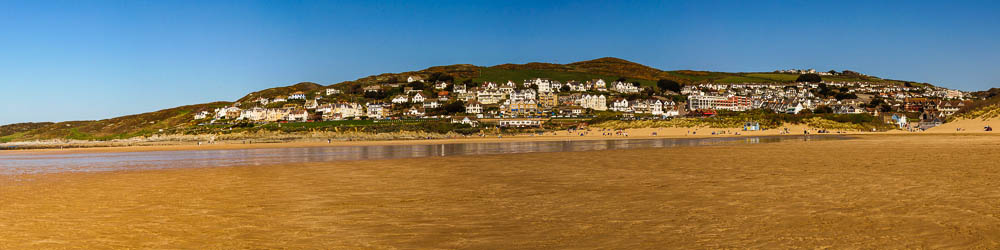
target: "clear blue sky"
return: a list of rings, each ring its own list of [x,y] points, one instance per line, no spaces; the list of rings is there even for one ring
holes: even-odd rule
[[[419,70],[429,66],[462,63],[489,65],[538,61],[565,63],[608,56],[618,57],[666,70],[683,69],[722,71],[769,71],[788,68],[847,69],[889,78],[921,81],[964,90],[978,90],[1000,86],[1000,5],[994,1],[971,2],[805,1],[694,1],[686,2],[652,1],[625,2],[609,1],[261,1],[14,1],[0,2],[0,123],[102,119],[183,105],[238,98],[251,91],[305,81],[329,84],[380,73]]]

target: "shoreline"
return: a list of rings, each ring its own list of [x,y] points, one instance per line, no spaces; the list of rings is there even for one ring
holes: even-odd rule
[[[425,139],[369,140],[348,141],[344,140],[334,140],[329,143],[321,137],[314,140],[298,140],[282,142],[269,142],[245,144],[241,141],[219,141],[212,144],[193,142],[165,142],[160,145],[106,146],[97,145],[89,146],[56,148],[62,145],[55,144],[50,148],[10,149],[0,150],[0,155],[11,154],[62,154],[136,152],[171,151],[202,150],[224,150],[270,148],[353,146],[406,145],[473,143],[521,142],[536,141],[601,140],[692,138],[739,137],[757,136],[804,135],[804,133],[789,133],[783,134],[780,129],[774,129],[759,131],[742,131],[732,128],[653,128],[621,129],[628,136],[620,135],[601,135],[600,129],[592,127],[586,135],[581,136],[575,132],[571,134],[564,130],[546,132],[540,135],[536,134],[521,134],[513,136],[496,137],[496,135],[483,137],[477,136]],[[843,133],[826,133],[820,135],[850,135],[865,134],[871,132],[847,132]],[[789,126],[789,131],[801,131],[805,129],[813,131],[818,129],[797,126]],[[720,134],[710,134],[714,131]],[[616,131],[611,128],[607,131]]]
[[[608,140],[651,139],[692,138],[746,137],[757,136],[799,136],[805,133],[780,133],[780,129],[775,129],[760,131],[737,131],[733,129],[698,128],[643,128],[639,129],[623,129],[628,136],[617,135],[609,136],[602,136],[599,129],[591,129],[587,135],[570,134],[566,131],[547,132],[542,135],[528,134],[503,137],[481,137],[475,136],[437,139],[377,140],[340,141],[334,140],[329,143],[322,139],[281,142],[271,142],[244,144],[240,141],[222,141],[212,144],[197,144],[197,142],[185,142],[167,143],[161,145],[105,146],[58,148],[16,149],[0,150],[0,155],[17,155],[108,153],[133,152],[176,151],[211,150],[225,150],[279,148],[325,147],[352,146],[409,145],[451,144],[464,143],[487,143],[510,142],[553,141]],[[808,135],[842,135],[859,136],[890,135],[895,136],[910,135],[914,136],[925,135],[994,135],[990,132],[968,131],[938,131],[908,132],[900,131],[878,132],[852,132],[812,133]],[[789,131],[816,130],[815,128],[789,126]],[[729,133],[709,134],[713,131],[722,132],[726,131]],[[694,130],[695,134],[690,134],[686,132]]]

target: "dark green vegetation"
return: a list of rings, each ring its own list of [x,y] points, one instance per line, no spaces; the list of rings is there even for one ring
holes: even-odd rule
[[[822,79],[820,75],[816,74],[802,74],[797,77],[796,82],[802,82],[817,83],[822,81]]]
[[[848,93],[849,89],[845,87],[839,88],[832,88],[827,85],[823,83],[819,83],[819,88],[812,90],[813,94],[824,98],[833,97],[839,100],[850,99],[854,99],[859,98],[854,93]]]
[[[757,122],[764,128],[779,128],[784,124],[808,124],[818,118],[835,122],[851,124],[867,130],[873,128],[880,131],[893,129],[892,124],[887,124],[876,117],[868,114],[838,114],[826,113],[820,114],[808,113],[796,114],[776,113],[770,110],[753,110],[745,112],[720,111],[715,117],[705,118],[709,120],[730,121],[736,121],[745,122],[750,121]]]
[[[673,80],[667,79],[661,79],[658,81],[656,86],[661,90],[664,91],[668,90],[676,93],[680,93],[681,89],[681,84]]]

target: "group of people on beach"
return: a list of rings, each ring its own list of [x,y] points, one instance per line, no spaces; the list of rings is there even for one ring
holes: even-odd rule
[[[601,129],[600,131],[602,132],[602,136],[622,136],[627,137],[629,136],[628,132],[622,129]]]

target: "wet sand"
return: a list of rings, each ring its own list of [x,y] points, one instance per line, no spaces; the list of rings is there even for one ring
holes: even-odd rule
[[[760,131],[740,131],[736,128],[648,128],[626,129],[622,130],[626,135],[611,135],[611,129],[606,136],[597,128],[592,128],[590,132],[581,136],[579,132],[571,133],[564,131],[558,131],[541,134],[496,137],[492,136],[484,137],[474,136],[446,139],[371,141],[333,141],[329,143],[322,138],[315,141],[301,141],[277,143],[259,143],[245,144],[241,141],[224,141],[213,144],[205,144],[199,145],[195,142],[178,142],[174,145],[139,146],[119,147],[98,147],[37,149],[19,150],[0,150],[0,154],[45,154],[90,153],[137,152],[162,151],[193,150],[217,150],[304,147],[353,146],[384,145],[414,145],[437,144],[470,143],[487,143],[533,141],[597,140],[620,139],[684,138],[698,138],[783,135],[779,129],[775,129]],[[817,129],[799,125],[790,125],[786,127],[792,132],[786,135],[802,135],[804,130],[809,130],[814,134]],[[871,134],[860,132],[845,132],[842,134]],[[712,131],[721,133],[713,136]]]
[[[283,165],[9,176],[0,178],[0,248],[320,248],[486,248],[491,249],[550,248],[698,248],[1000,248],[1000,136],[899,135],[895,136],[862,136],[856,140],[794,142],[677,148],[443,157]]]

